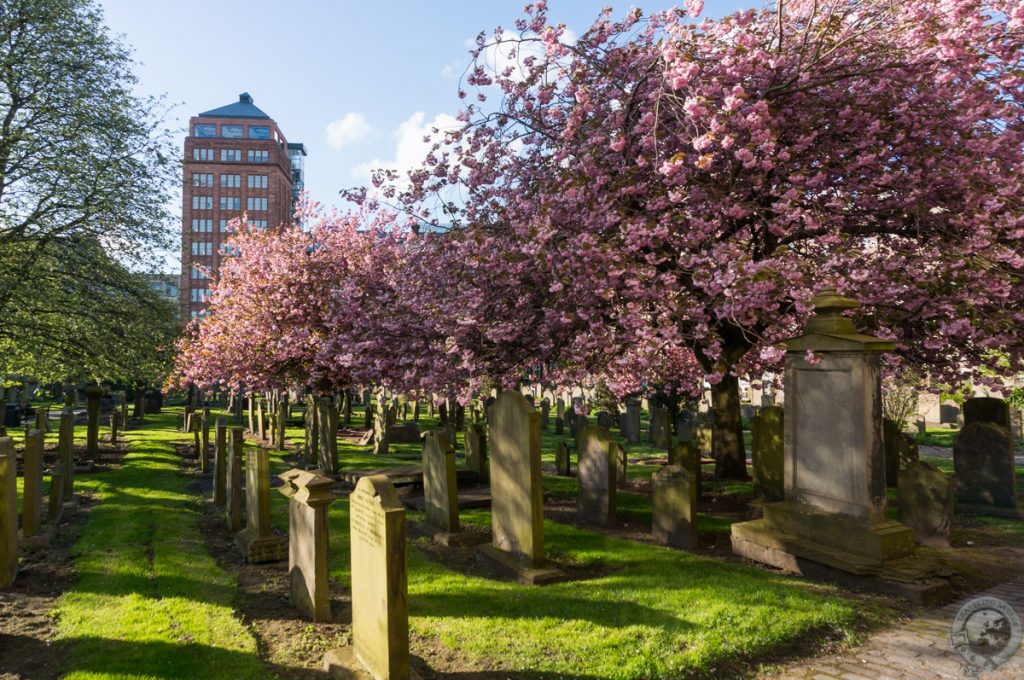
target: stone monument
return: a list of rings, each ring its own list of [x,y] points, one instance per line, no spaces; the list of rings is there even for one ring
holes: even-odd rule
[[[975,420],[966,425],[954,441],[953,451],[954,465],[957,481],[956,504],[957,512],[990,514],[1015,518],[1022,516],[1018,504],[1013,439],[1009,430],[994,422]]]
[[[680,466],[670,465],[662,468],[652,475],[652,537],[657,542],[688,550],[697,546],[696,518],[697,486],[691,472]]]
[[[226,468],[226,503],[225,514],[230,532],[236,533],[241,530],[242,508],[242,462],[244,438],[242,427],[232,427],[229,431],[229,445]]]
[[[913,529],[917,544],[941,549],[950,547],[949,536],[955,501],[953,479],[931,464],[924,462],[918,462],[898,471],[899,521]]]
[[[565,442],[559,442],[556,449],[556,474],[565,477],[569,477],[571,473],[570,450],[568,446]]]
[[[271,515],[269,450],[258,448],[248,453],[246,465],[246,529],[237,534],[236,539],[243,555],[252,563],[260,563],[280,561],[286,558],[288,541],[286,537],[275,533],[272,528]]]
[[[23,489],[22,538],[30,538],[36,535],[40,528],[42,519],[43,496],[43,434],[39,429],[34,429],[27,434],[25,438],[23,468]]]
[[[964,427],[975,422],[989,422],[997,424],[1012,432],[1009,406],[1007,402],[999,398],[985,397],[975,397],[966,400],[963,407]]]
[[[578,517],[581,522],[603,526],[613,525],[615,521],[618,460],[616,448],[608,429],[597,425],[584,427],[577,436],[576,443],[578,462],[577,476],[578,480],[578,494],[577,501]]]
[[[470,542],[473,535],[460,531],[458,503],[458,493],[454,449],[438,431],[428,431],[424,436],[422,456],[425,515],[425,524],[435,541],[443,545],[465,545]]]
[[[481,423],[470,423],[465,430],[464,441],[466,467],[478,474],[480,481],[485,482],[489,481],[489,468],[486,429]]]
[[[215,425],[215,430],[213,492],[213,501],[215,505],[222,507],[226,504],[227,455],[227,425],[225,416],[218,416]]]
[[[62,500],[69,500],[73,497],[74,467],[74,457],[73,453],[74,441],[74,415],[72,409],[65,407],[61,412],[58,439],[58,459],[61,470],[62,486]]]
[[[784,409],[777,406],[768,406],[761,409],[751,422],[752,441],[751,450],[754,488],[762,499],[773,502],[784,500]]]
[[[332,618],[329,597],[329,541],[328,508],[333,499],[333,480],[315,472],[292,469],[279,476],[285,482],[278,490],[289,499],[289,532],[288,541],[289,575],[291,601],[302,613],[315,622],[330,622]],[[353,597],[357,595],[353,582]],[[353,550],[353,565],[356,559]]]
[[[18,519],[18,499],[16,482],[17,472],[17,460],[13,440],[9,437],[0,437],[0,589],[7,588],[13,584],[17,575],[19,552]]]

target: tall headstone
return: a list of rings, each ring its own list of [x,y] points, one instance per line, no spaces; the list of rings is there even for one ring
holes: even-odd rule
[[[769,406],[761,409],[751,422],[752,443],[751,447],[752,455],[753,480],[755,491],[764,499],[772,502],[784,500],[784,411],[782,407]]]
[[[121,418],[120,413],[116,408],[110,417],[110,441],[111,445],[116,446],[118,442],[118,437]]]
[[[486,428],[480,423],[470,423],[466,429],[464,437],[465,456],[467,468],[477,473],[481,481],[485,482],[489,480],[489,467]]]
[[[17,575],[19,551],[18,522],[18,501],[16,481],[17,471],[17,460],[13,440],[9,437],[0,437],[0,589],[11,587]]]
[[[850,318],[842,313],[860,305],[827,289],[814,299],[816,314],[808,323],[804,335],[787,341],[785,371],[785,501],[763,504],[764,519],[732,524],[732,546],[736,554],[786,569],[800,570],[800,558],[841,570],[864,569],[866,564],[878,567],[890,560],[911,555],[915,547],[911,528],[887,518],[880,371],[880,354],[893,349],[893,342],[857,333]]]
[[[661,449],[668,449],[671,443],[670,423],[668,409],[661,407],[653,407],[651,410],[649,433],[649,439],[653,447]]]
[[[93,458],[98,457],[100,402],[103,392],[102,388],[97,385],[90,385],[85,389],[87,400],[87,423],[86,456]]]
[[[556,409],[555,432],[556,435],[561,435],[564,433],[566,412],[564,399],[558,398],[556,402]]]
[[[285,446],[285,438],[287,422],[289,411],[289,400],[286,392],[281,397],[277,405],[277,416],[275,422],[275,429],[273,435],[273,444],[276,449],[280,450],[284,450]]]
[[[210,466],[209,462],[210,456],[210,408],[203,408],[200,420],[200,436],[199,457],[200,473],[206,473],[210,471]]]
[[[439,432],[429,431],[424,435],[422,457],[425,515],[426,524],[435,533],[434,539],[445,545],[451,544],[456,537],[461,538],[458,504],[458,494],[454,448],[440,441]]]
[[[49,405],[39,406],[36,412],[35,428],[41,431],[44,435],[50,431],[49,424]]]
[[[578,487],[577,508],[580,521],[601,526],[609,526],[615,523],[617,479],[617,451],[609,431],[603,427],[595,425],[582,429],[576,438],[576,444],[578,459]]]
[[[227,462],[228,457],[227,444],[227,424],[225,416],[217,416],[215,424],[214,466],[213,503],[222,508],[226,502]]]
[[[953,479],[934,466],[926,462],[918,462],[898,471],[899,521],[913,529],[916,543],[936,548],[948,548],[950,531],[955,502],[954,485]]]
[[[616,484],[619,489],[627,488],[628,478],[627,473],[628,461],[627,452],[617,441],[613,440],[611,444],[612,457],[615,463],[616,475]]]
[[[304,615],[316,622],[330,622],[332,618],[329,599],[329,541],[328,508],[334,497],[332,492],[333,480],[315,472],[293,469],[279,476],[285,482],[278,490],[289,499],[289,531],[288,542],[289,578],[291,601]],[[350,513],[354,516],[356,510],[354,502],[357,493],[350,495]],[[353,579],[353,601],[360,595]],[[356,556],[353,549],[352,559],[354,577]]]
[[[383,396],[383,392],[379,392],[377,402],[378,406],[374,415],[373,428],[373,451],[374,455],[387,455],[389,452],[389,430],[392,423],[391,414],[391,410]]]
[[[631,398],[625,401],[626,408],[625,417],[623,424],[622,433],[629,444],[637,444],[640,440],[641,404],[639,399]]]
[[[256,416],[257,424],[257,436],[261,441],[266,439],[267,433],[264,409],[264,399],[260,398],[257,402],[257,411]]]
[[[120,426],[121,430],[128,430],[128,416],[127,397],[127,393],[123,390],[118,393],[119,406],[120,408],[121,421]]]
[[[662,468],[652,475],[652,536],[655,541],[663,544],[686,549],[694,548],[697,544],[696,518],[697,486],[691,472],[680,466],[670,465]]]
[[[701,456],[694,441],[680,441],[670,450],[669,459],[669,465],[681,467],[690,473],[694,488],[695,502],[700,500],[702,492],[702,471]]]
[[[49,491],[48,495],[47,522],[55,527],[62,514],[63,506],[62,464],[59,460],[51,470]]]
[[[957,485],[956,501],[958,512],[983,513],[1014,517],[1021,517],[1018,502],[1013,440],[1009,430],[994,422],[976,420],[966,425],[954,441],[953,454]]]
[[[963,407],[964,427],[975,422],[989,422],[997,424],[1008,430],[1012,430],[1009,406],[1007,402],[999,398],[985,397],[974,397],[966,400]]]
[[[326,475],[335,475],[340,471],[337,440],[337,426],[338,416],[337,407],[330,397],[322,396],[317,398],[317,425],[319,430],[318,439],[320,456],[319,467]]]
[[[255,414],[255,395],[250,393],[247,399],[247,406],[248,428],[250,433],[256,433]]]
[[[549,429],[550,413],[550,401],[546,398],[541,400],[539,408],[540,418],[540,426],[542,431],[546,431]]]
[[[565,576],[558,570],[547,567],[544,544],[539,415],[518,391],[504,391],[488,410],[491,485],[493,545],[478,547],[485,556],[516,574],[521,582],[534,584],[559,580]]]
[[[269,450],[258,448],[249,452],[246,463],[246,528],[237,534],[236,539],[241,550],[250,563],[276,562],[285,559],[287,552],[287,537],[274,533],[271,520],[270,479],[270,469]]]
[[[226,481],[226,503],[225,514],[229,529],[233,534],[241,530],[242,518],[242,469],[244,434],[241,427],[232,427],[229,431],[229,442]]]
[[[316,399],[312,394],[306,397],[306,405],[304,415],[304,434],[303,455],[306,462],[312,464],[317,464],[319,460],[319,430],[317,422],[317,412]]]
[[[42,521],[43,495],[43,434],[39,429],[34,429],[25,437],[23,467],[23,495],[22,538],[30,538],[38,532]]]
[[[74,415],[72,409],[65,407],[61,412],[58,440],[58,457],[61,470],[62,488],[62,500],[70,500],[73,495],[74,471],[74,458],[73,454],[74,440]]]
[[[570,450],[568,445],[563,442],[559,442],[556,449],[556,475],[567,477],[571,475],[571,471]]]
[[[336,669],[344,669],[356,677],[356,670],[363,670],[376,680],[405,680],[418,677],[410,668],[406,560],[406,524],[405,511],[390,481],[385,476],[369,476],[361,478],[350,498],[350,519],[352,602],[352,645],[329,653],[325,661],[328,669],[335,677],[344,676],[336,673]]]

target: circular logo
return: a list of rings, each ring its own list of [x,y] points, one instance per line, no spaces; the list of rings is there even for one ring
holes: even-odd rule
[[[1021,645],[1023,629],[1019,617],[1012,607],[1002,600],[994,597],[981,597],[967,602],[959,611],[953,622],[950,633],[950,640],[953,647],[975,671],[993,670],[1013,657]]]

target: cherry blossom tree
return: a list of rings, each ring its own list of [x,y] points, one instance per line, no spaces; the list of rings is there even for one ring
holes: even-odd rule
[[[745,477],[737,378],[780,366],[782,340],[800,332],[815,290],[829,284],[865,303],[855,320],[860,329],[894,339],[899,349],[889,360],[919,366],[946,380],[963,380],[969,367],[1022,366],[1024,120],[1022,116],[1024,5],[1012,0],[781,0],[765,9],[739,12],[717,20],[697,20],[701,5],[645,16],[637,9],[616,21],[608,9],[574,42],[547,20],[545,2],[533,3],[513,31],[480,34],[464,84],[463,129],[445,134],[422,166],[397,185],[378,176],[381,194],[422,220],[449,228],[439,273],[461,296],[444,304],[449,348],[465,368],[510,380],[531,361],[611,378],[608,383],[621,393],[644,390],[645,367],[676,366],[678,383],[697,393],[711,383],[719,475]],[[495,49],[505,56],[501,72],[493,69]]]

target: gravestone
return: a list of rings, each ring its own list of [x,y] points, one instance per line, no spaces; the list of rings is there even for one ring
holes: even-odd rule
[[[569,477],[571,473],[570,448],[565,442],[559,442],[556,449],[556,473],[560,476]]]
[[[85,390],[87,401],[87,422],[86,455],[95,459],[98,455],[99,428],[100,408],[100,401],[103,394],[103,389],[97,385],[88,385]]]
[[[752,443],[751,448],[754,489],[761,498],[772,502],[784,500],[784,411],[782,407],[769,406],[761,409],[751,422]]]
[[[325,475],[336,475],[339,470],[339,464],[337,440],[337,430],[338,414],[337,407],[332,398],[328,396],[317,396],[316,401],[316,415],[317,437],[319,456],[318,465]]]
[[[227,425],[225,416],[217,416],[215,424],[214,468],[213,501],[215,505],[222,507],[226,504],[227,454]]]
[[[843,313],[859,306],[858,302],[827,289],[813,299],[817,314],[808,321],[804,335],[786,341],[785,378],[784,501],[763,504],[764,518],[731,525],[733,551],[738,555],[801,574],[809,568],[802,561],[857,575],[873,568],[877,574],[887,562],[912,555],[914,548],[913,532],[908,527],[887,518],[880,371],[880,354],[893,349],[893,342],[857,333],[850,318]]]
[[[539,414],[532,409],[521,393],[505,390],[488,410],[492,514],[493,545],[477,548],[501,567],[516,574],[521,583],[536,584],[553,582],[565,578],[561,571],[547,566],[544,547]]]
[[[328,653],[324,663],[333,677],[357,678],[359,669],[376,680],[405,680],[419,677],[410,668],[409,655],[408,606],[406,560],[406,524],[405,511],[390,481],[385,476],[370,476],[361,478],[350,498],[351,573],[352,589],[352,645]]]
[[[275,419],[275,428],[273,432],[273,446],[278,450],[284,450],[285,446],[285,438],[287,423],[289,412],[289,400],[286,392],[281,397],[277,405],[277,415]]]
[[[257,432],[256,432],[258,439],[262,441],[266,439],[267,434],[264,409],[264,398],[259,398],[257,402],[257,409],[256,418]]]
[[[391,417],[391,410],[382,395],[379,395],[377,402],[378,406],[374,414],[373,429],[373,451],[374,455],[387,455],[389,451],[389,443],[388,436],[390,427],[393,423]]]
[[[244,435],[241,427],[231,427],[229,433],[228,454],[226,472],[226,503],[225,514],[229,529],[233,534],[241,530],[242,510],[242,463]]]
[[[465,456],[467,468],[477,473],[481,482],[489,481],[489,467],[486,431],[484,425],[477,423],[472,423],[467,426],[464,437]]]
[[[420,401],[416,399],[413,403],[413,422],[418,423],[420,419],[421,412],[420,407]]]
[[[685,549],[691,549],[697,546],[696,514],[697,492],[697,485],[691,472],[680,466],[670,465],[662,468],[652,475],[652,538],[659,543]]]
[[[200,420],[200,425],[201,429],[200,434],[199,460],[200,464],[200,472],[205,474],[210,471],[210,408],[204,408]]]
[[[7,588],[12,585],[17,575],[19,550],[18,523],[18,499],[16,482],[17,470],[17,460],[13,440],[9,437],[0,437],[0,589]]]
[[[959,424],[960,416],[960,408],[955,404],[941,404],[939,409],[940,413],[939,424],[950,424],[955,425]]]
[[[994,514],[1002,516],[1019,517],[1020,513],[1017,495],[1013,440],[1009,430],[993,422],[976,420],[966,425],[956,438],[953,448],[954,465],[957,481],[956,503],[958,512]]]
[[[621,489],[626,488],[628,479],[627,475],[628,459],[626,451],[617,441],[613,440],[611,445],[613,461],[615,461],[616,473],[616,481],[617,487]]]
[[[918,462],[898,471],[899,521],[913,529],[916,543],[936,548],[948,548],[951,523],[955,505],[954,480],[936,467],[926,462]]]
[[[539,409],[540,417],[540,426],[542,431],[546,431],[549,429],[550,413],[550,401],[545,398],[541,400]]]
[[[577,436],[578,432],[575,422],[578,416],[578,415],[573,407],[568,406],[564,414],[564,422],[569,435],[573,440]]]
[[[49,405],[39,407],[36,411],[35,429],[40,430],[44,435],[50,431],[49,424]]]
[[[596,424],[601,427],[610,430],[614,427],[614,422],[611,414],[607,411],[602,410],[597,412],[596,417]]]
[[[603,526],[615,524],[617,477],[618,462],[616,449],[608,429],[594,424],[582,429],[576,438],[578,491],[577,502],[578,517],[581,522]]]
[[[116,446],[118,442],[118,432],[121,419],[119,410],[115,410],[110,417],[110,441],[112,446]]]
[[[333,480],[315,472],[292,469],[279,476],[285,482],[278,490],[289,499],[289,525],[288,548],[290,594],[293,605],[314,622],[330,622],[332,618],[329,597],[329,540],[328,507],[334,498],[332,490]],[[350,495],[350,512],[353,516],[357,512],[354,501],[357,493]],[[353,581],[353,599],[359,596]],[[356,556],[354,551],[352,556],[354,568]]]
[[[695,425],[694,432],[694,436],[696,441],[698,452],[702,457],[713,457],[714,444],[713,441],[713,427],[706,423]]]
[[[25,438],[23,458],[23,500],[22,523],[22,538],[31,538],[39,531],[42,519],[43,469],[43,434],[39,429],[33,429]]]
[[[442,437],[440,432],[428,431],[424,436],[422,455],[425,521],[431,532],[435,541],[443,545],[465,545],[472,535],[461,531],[459,522],[458,495],[455,461],[455,450]]]
[[[242,553],[250,563],[262,563],[280,561],[285,559],[287,551],[287,538],[273,532],[271,517],[270,482],[270,469],[269,450],[258,448],[249,452],[246,462],[245,506],[246,510],[246,528],[236,535],[236,540]]]
[[[121,420],[120,427],[122,431],[128,430],[128,418],[127,395],[126,391],[120,391],[118,394],[119,399]]]
[[[246,400],[247,404],[248,430],[251,434],[256,432],[255,425],[255,396],[250,394]]]
[[[61,470],[62,464],[58,461],[51,470],[49,491],[48,496],[47,521],[51,526],[55,526],[59,520],[63,509],[63,493],[62,474]]]
[[[668,465],[682,467],[690,473],[695,491],[695,497],[699,502],[702,492],[702,468],[700,456],[695,442],[689,441],[680,441],[670,451]]]
[[[1009,407],[1008,403],[1002,399],[989,397],[974,397],[966,400],[963,407],[964,427],[975,422],[988,422],[997,424],[1009,431],[1012,430]]]
[[[563,399],[559,398],[556,401],[555,435],[561,435],[564,433],[565,423],[565,403]]]
[[[74,443],[74,415],[72,409],[65,407],[61,412],[58,439],[58,457],[61,470],[62,486],[62,500],[69,500],[73,497],[74,469],[73,447]]]
[[[622,434],[630,444],[636,444],[640,442],[641,414],[641,404],[639,399],[633,398],[625,400],[625,405],[626,409],[623,423]]]
[[[671,443],[671,436],[668,409],[661,407],[652,407],[649,430],[649,440],[654,448],[664,449],[668,449]]]

